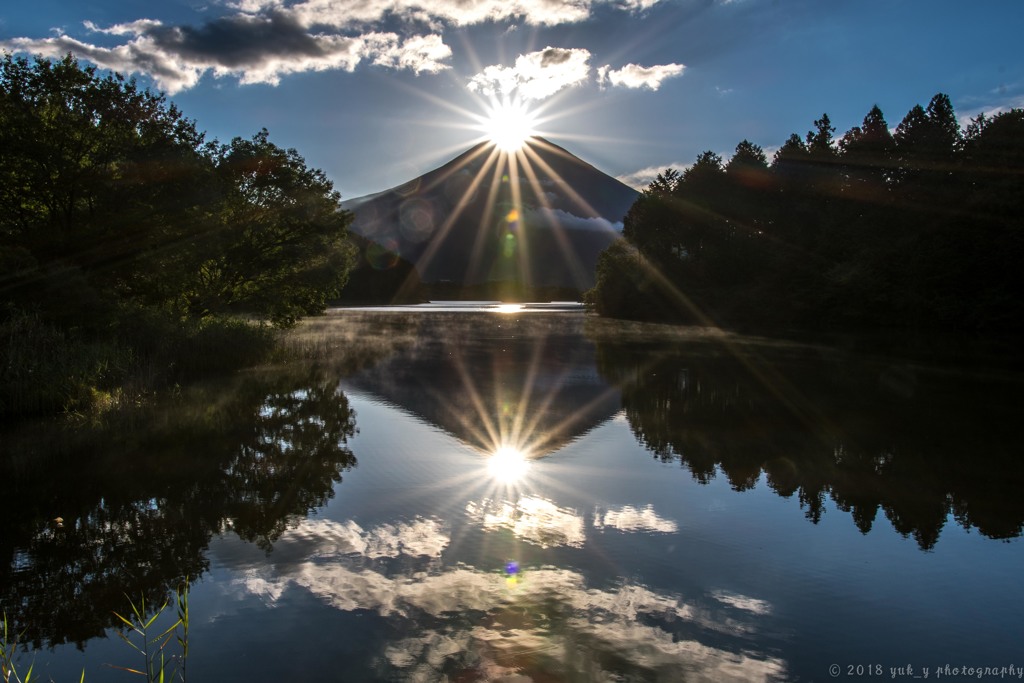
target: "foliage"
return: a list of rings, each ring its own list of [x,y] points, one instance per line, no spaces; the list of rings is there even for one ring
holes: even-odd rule
[[[340,209],[340,198],[322,171],[309,169],[295,150],[282,150],[269,141],[265,128],[250,140],[236,138],[216,152],[216,175],[226,189],[215,230],[202,244],[195,260],[195,278],[181,294],[183,309],[192,317],[205,318],[214,313],[246,312],[284,327],[291,327],[301,316],[323,312],[328,299],[340,294],[353,261],[354,249],[346,240],[350,214]]]
[[[600,313],[611,316],[684,322],[707,321],[733,327],[834,327],[849,328],[910,327],[922,329],[1019,330],[1024,322],[1024,304],[1012,294],[1022,288],[1019,264],[1024,256],[1024,111],[1014,110],[990,117],[980,116],[961,132],[948,96],[938,93],[926,107],[914,106],[892,134],[881,110],[874,105],[861,124],[837,139],[828,114],[823,114],[804,138],[793,133],[768,164],[762,150],[745,139],[725,166],[717,155],[706,151],[681,175],[671,169],[658,177],[629,210],[623,234],[627,243],[610,248],[599,261],[597,286],[586,297]]]
[[[250,139],[237,138],[224,145],[209,141],[174,105],[116,74],[104,76],[69,55],[58,61],[5,57],[0,62],[0,327],[5,333],[0,353],[0,414],[46,412],[82,405],[75,391],[107,391],[129,372],[125,366],[181,365],[184,356],[166,355],[176,340],[200,340],[227,319],[241,317],[288,328],[302,316],[319,313],[342,290],[355,256],[346,231],[351,219],[323,172],[308,168],[299,153],[273,145],[264,129]],[[35,376],[45,375],[47,397],[28,396],[16,355],[20,352],[10,331],[28,324],[36,338],[48,338],[55,352]]]

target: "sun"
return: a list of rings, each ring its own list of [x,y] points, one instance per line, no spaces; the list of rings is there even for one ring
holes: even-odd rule
[[[522,101],[511,100],[494,103],[486,109],[486,116],[481,121],[481,127],[488,140],[501,150],[507,153],[512,153],[520,150],[527,141],[536,134],[535,126],[536,118]]]

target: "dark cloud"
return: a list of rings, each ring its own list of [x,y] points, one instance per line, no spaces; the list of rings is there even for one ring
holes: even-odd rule
[[[146,32],[160,48],[190,61],[216,64],[229,69],[240,69],[263,61],[269,57],[323,57],[326,53],[323,45],[303,27],[294,20],[277,12],[259,16],[239,15],[225,17],[197,26],[158,27]]]
[[[546,67],[564,63],[572,57],[573,51],[568,49],[557,48],[549,47],[542,52],[541,67]]]

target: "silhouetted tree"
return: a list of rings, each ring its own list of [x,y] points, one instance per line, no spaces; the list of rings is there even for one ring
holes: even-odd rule
[[[762,150],[748,141],[741,142],[727,165],[716,155],[706,151],[677,179],[660,179],[628,213],[624,235],[655,270],[645,281],[668,283],[672,295],[652,310],[639,303],[646,295],[602,313],[640,317],[639,311],[668,310],[661,320],[693,320],[691,308],[704,312],[696,319],[743,327],[779,326],[812,327],[1020,328],[1024,310],[1011,293],[1024,286],[1017,264],[1024,255],[1022,216],[1022,115],[1017,110],[992,118],[978,117],[962,135],[948,96],[939,93],[924,107],[911,108],[893,136],[880,108],[876,106],[836,144],[829,116],[824,113],[805,136],[790,135],[767,168]],[[593,298],[601,299],[601,288],[613,286],[624,303],[628,289],[615,286],[608,263]]]
[[[839,143],[843,161],[848,173],[847,191],[855,199],[870,202],[883,202],[888,187],[891,183],[896,143],[880,108],[876,104],[864,118],[861,126],[855,127],[845,134]]]
[[[831,125],[830,119],[827,113],[823,113],[821,118],[814,121],[814,130],[808,132],[806,136],[806,144],[809,154],[816,159],[826,159],[835,155],[834,142],[835,127]]]
[[[125,374],[155,348],[172,349],[175,343],[167,337],[186,337],[209,324],[239,313],[285,327],[302,316],[318,313],[340,292],[354,259],[347,231],[352,216],[340,208],[340,198],[322,171],[308,168],[299,153],[274,146],[265,130],[248,140],[236,137],[228,146],[204,142],[203,134],[161,95],[142,90],[118,74],[101,76],[94,67],[81,66],[71,55],[58,60],[16,58],[7,54],[0,61],[0,322],[5,334],[25,320],[58,345],[47,354],[53,361],[54,382],[84,395],[112,367]],[[0,414],[60,409],[60,398],[12,407],[6,368],[12,367],[13,346],[4,342],[0,352]],[[180,358],[149,359],[150,365],[176,365]],[[84,357],[88,369],[65,361]]]

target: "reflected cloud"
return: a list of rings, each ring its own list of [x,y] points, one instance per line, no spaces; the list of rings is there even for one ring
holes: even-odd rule
[[[550,501],[534,496],[522,496],[516,502],[487,500],[467,503],[465,508],[470,520],[482,526],[485,530],[508,529],[519,538],[544,548],[558,546],[583,547],[585,539],[585,523],[583,517],[573,510],[558,507]]]
[[[729,606],[749,612],[758,615],[765,615],[771,612],[771,605],[765,601],[733,593],[722,591],[715,591],[712,595],[715,599]]]
[[[596,512],[593,525],[596,528],[608,527],[627,532],[647,531],[652,532],[673,533],[678,531],[678,525],[675,521],[660,517],[650,504],[641,509],[630,506],[626,506],[616,509],[610,509],[604,513]]]
[[[748,637],[771,610],[765,602],[725,593],[716,594],[701,607],[638,585],[591,588],[583,575],[573,570],[545,567],[524,572],[523,580],[510,589],[502,574],[460,565],[434,574],[412,572],[391,577],[373,570],[309,561],[280,577],[267,577],[254,572],[240,582],[247,591],[274,603],[290,585],[305,589],[338,610],[372,610],[384,617],[413,620],[413,626],[429,622],[431,626],[385,646],[378,662],[392,678],[435,680],[454,671],[473,671],[480,681],[515,675],[522,681],[583,674],[604,679],[603,662],[613,662],[618,674],[656,671],[675,680],[692,677],[710,680],[771,680],[785,675],[785,662],[760,651]],[[744,619],[731,618],[727,613],[742,604],[759,605],[758,609],[740,609]],[[485,615],[469,624],[463,617],[467,612]]]
[[[379,525],[368,530],[351,520],[341,523],[328,520],[307,520],[296,527],[285,531],[275,543],[275,550],[286,554],[309,549],[308,556],[323,558],[354,554],[372,559],[393,558],[403,555],[414,557],[439,557],[451,540],[437,520],[420,518],[413,521]]]

